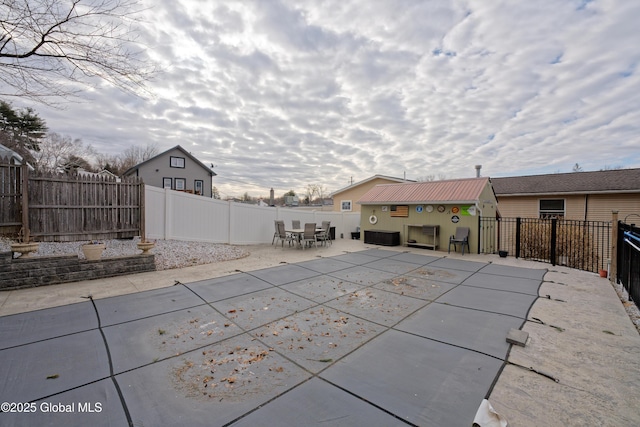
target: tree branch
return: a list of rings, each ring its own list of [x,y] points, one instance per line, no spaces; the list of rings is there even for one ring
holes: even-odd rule
[[[134,50],[133,46],[137,45],[137,34],[134,27],[142,10],[137,0],[76,0],[70,2],[63,0],[2,0],[0,4],[0,96],[24,96],[41,101],[46,97],[76,96],[81,85],[91,87],[95,77],[128,92],[140,95],[145,92],[145,84],[156,72],[156,66],[145,59],[143,49]],[[60,78],[74,84],[61,85]]]

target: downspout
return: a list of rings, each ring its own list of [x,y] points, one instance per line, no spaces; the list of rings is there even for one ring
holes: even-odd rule
[[[482,210],[479,206],[478,202],[477,200],[474,204],[476,209],[478,220],[478,237],[477,250],[477,254],[480,254],[481,244],[481,224]]]
[[[585,196],[584,213],[584,221],[587,221],[588,213],[588,202],[589,196],[587,193]]]

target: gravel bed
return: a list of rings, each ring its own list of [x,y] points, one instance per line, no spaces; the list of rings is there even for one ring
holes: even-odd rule
[[[633,301],[630,301],[628,292],[624,288],[622,284],[613,284],[614,288],[616,291],[627,313],[637,329],[640,335],[640,311]]]
[[[154,247],[151,251],[155,256],[156,270],[174,269],[247,257],[250,253],[240,247],[229,245],[198,242],[189,242],[173,240],[157,240]],[[45,256],[74,254],[84,259],[81,247],[86,241],[78,242],[40,242],[38,251],[31,256]],[[140,240],[105,240],[106,248],[103,257],[111,257],[140,254],[141,252],[135,244]],[[1,238],[0,243],[0,252],[10,251],[11,240]]]

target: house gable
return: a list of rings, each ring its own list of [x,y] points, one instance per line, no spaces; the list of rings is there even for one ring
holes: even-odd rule
[[[157,187],[197,193],[201,192],[201,194],[207,197],[212,197],[212,178],[216,174],[183,148],[178,145],[131,168],[122,175],[129,176],[133,175],[141,177],[145,184]]]
[[[336,191],[330,194],[333,200],[333,210],[335,211],[350,212],[348,211],[356,212],[360,211],[360,205],[356,204],[357,200],[364,194],[372,188],[379,184],[400,183],[407,182],[407,180],[381,175],[375,175],[368,178]]]

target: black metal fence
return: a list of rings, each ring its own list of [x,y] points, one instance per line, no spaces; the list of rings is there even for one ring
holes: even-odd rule
[[[617,261],[617,281],[622,284],[627,291],[631,300],[635,302],[636,306],[640,309],[640,228],[633,225],[618,222]]]
[[[511,256],[551,263],[553,265],[562,265],[587,271],[596,272],[600,270],[607,270],[611,255],[611,222],[528,218],[500,218],[480,217],[480,242],[479,253],[495,253],[499,251],[506,251]]]

